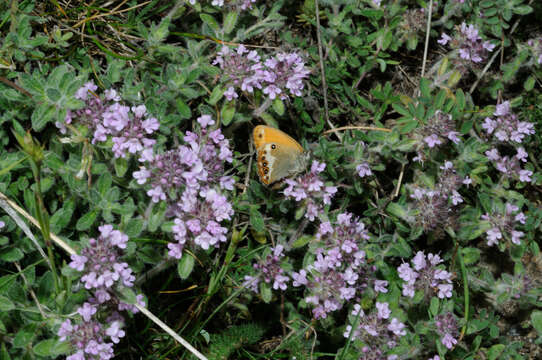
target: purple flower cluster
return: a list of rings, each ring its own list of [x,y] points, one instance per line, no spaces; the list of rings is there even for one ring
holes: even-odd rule
[[[496,169],[503,174],[504,178],[515,179],[521,182],[532,182],[532,178],[533,172],[530,170],[521,168],[521,162],[527,162],[528,155],[523,147],[518,147],[516,155],[511,157],[509,156],[501,156],[498,150],[494,148],[485,152],[485,155],[493,162]]]
[[[530,48],[533,57],[538,65],[542,64],[542,37],[540,37],[533,39],[528,39],[527,44]]]
[[[438,41],[439,44],[444,45],[449,43],[454,49],[458,49],[460,58],[466,63],[471,63],[475,65],[480,63],[487,59],[489,52],[493,52],[495,45],[482,39],[479,34],[479,30],[472,24],[468,25],[463,22],[456,34],[455,39],[444,33],[442,33],[441,37]]]
[[[295,53],[279,53],[270,57],[263,61],[255,50],[249,51],[242,44],[235,51],[225,46],[221,50],[213,63],[214,65],[218,64],[223,71],[227,82],[227,89],[224,95],[230,101],[235,98],[239,98],[238,90],[253,94],[255,88],[260,89],[272,100],[277,97],[284,99],[288,97],[288,93],[294,96],[301,96],[303,87],[303,79],[307,78],[310,71],[306,69],[303,61],[299,55]]]
[[[457,338],[459,334],[457,321],[455,317],[452,313],[448,312],[448,313],[435,316],[435,323],[437,332],[441,338],[441,342],[450,350],[457,342]]]
[[[369,164],[366,162],[364,162],[356,166],[356,171],[358,174],[360,178],[361,178],[373,175],[372,170],[371,171]]]
[[[57,333],[61,341],[68,339],[75,351],[75,353],[67,357],[67,360],[78,360],[93,359],[98,360],[114,358],[113,346],[118,343],[125,335],[125,331],[121,329],[125,321],[120,314],[115,312],[105,319],[106,326],[96,319],[98,308],[94,305],[87,302],[76,311],[80,315],[80,319],[75,323],[68,319],[62,323]],[[106,342],[107,337],[112,342]]]
[[[284,248],[281,244],[271,249],[271,253],[262,261],[253,265],[254,269],[259,273],[255,276],[245,276],[245,284],[249,286],[249,288],[255,292],[258,292],[258,287],[259,283],[262,279],[267,283],[272,283],[272,288],[275,290],[286,290],[289,277],[285,275],[285,271],[281,267],[281,263],[285,255],[283,253]]]
[[[208,188],[199,192],[189,189],[185,190],[179,202],[173,207],[175,216],[174,225],[172,229],[176,243],[168,243],[169,255],[178,259],[182,258],[182,251],[188,240],[192,244],[206,250],[212,246],[218,248],[220,244],[226,242],[228,229],[222,226],[221,222],[225,220],[230,220],[233,213],[232,206],[225,196],[218,193],[215,189]]]
[[[140,185],[147,184],[148,189],[147,194],[153,202],[166,201],[169,206],[168,215],[174,218],[173,234],[176,242],[168,245],[170,257],[180,258],[185,245],[189,240],[191,246],[197,246],[206,250],[212,246],[217,247],[226,240],[227,229],[221,225],[222,221],[231,219],[233,212],[231,204],[221,190],[233,190],[234,180],[231,176],[224,175],[225,169],[225,164],[233,162],[233,153],[229,145],[229,141],[225,138],[220,129],[212,130],[208,128],[216,123],[209,115],[203,115],[197,119],[199,130],[195,132],[187,131],[183,139],[188,145],[181,145],[175,150],[168,151],[162,154],[154,154],[151,150],[143,152],[140,160],[146,164],[132,174]]]
[[[359,355],[361,360],[378,359],[394,360],[398,359],[398,355],[388,355],[390,351],[396,347],[401,337],[406,335],[405,324],[395,317],[391,317],[391,311],[388,303],[384,303],[376,302],[376,310],[366,315],[359,304],[355,304],[350,316],[350,325],[347,325],[346,329],[343,335],[345,338],[349,338],[360,341],[364,344]]]
[[[292,272],[293,283],[294,287],[305,286],[309,294],[304,298],[306,302],[314,305],[313,316],[317,319],[326,318],[328,313],[341,309],[344,303],[354,298],[357,293],[366,289],[372,283],[376,292],[387,292],[387,281],[374,280],[375,267],[367,265],[365,261],[365,252],[359,248],[370,237],[364,225],[359,219],[352,219],[352,214],[344,213],[338,215],[337,223],[334,227],[330,222],[324,222],[320,226],[316,236],[322,246],[316,250],[316,259],[298,272]]]
[[[486,232],[487,244],[489,246],[498,245],[500,240],[504,237],[508,238],[514,244],[519,245],[521,239],[524,235],[524,232],[516,230],[516,228],[519,224],[524,225],[526,221],[526,215],[520,211],[519,207],[506,202],[504,212],[495,211],[491,214],[487,213],[481,216],[482,220],[487,221],[490,225],[490,229]]]
[[[456,144],[457,144],[461,141],[460,134],[456,131],[455,122],[453,119],[451,114],[447,114],[437,109],[434,116],[428,119],[428,122],[419,130],[423,137],[423,140],[429,148],[433,148],[442,144],[449,140]]]
[[[414,297],[416,290],[421,290],[424,294],[426,299],[429,299],[436,291],[439,298],[451,298],[453,287],[451,279],[452,274],[446,270],[436,267],[444,261],[438,255],[429,253],[427,256],[422,251],[418,251],[412,261],[412,268],[408,263],[404,263],[397,268],[399,277],[406,282],[403,286],[402,292],[403,296]]]
[[[518,116],[511,111],[509,100],[497,105],[494,113],[495,118],[486,117],[482,126],[488,136],[493,135],[501,142],[506,143],[521,143],[525,137],[535,133],[534,124],[526,121],[519,121]]]
[[[324,205],[329,205],[333,196],[337,192],[337,188],[334,186],[326,186],[319,175],[326,167],[326,163],[320,163],[316,160],[312,163],[310,172],[295,179],[284,179],[285,183],[288,185],[284,192],[285,197],[293,198],[298,202],[305,201],[306,208],[305,217],[313,222],[322,211]]]
[[[65,320],[61,325],[57,333],[61,341],[68,339],[73,348],[75,353],[66,357],[67,360],[106,360],[114,357],[114,352],[113,348],[114,344],[119,342],[121,338],[125,336],[125,332],[121,328],[122,322],[118,320],[110,321],[110,326],[106,328],[103,324],[94,319],[93,316],[97,310],[93,305],[86,303],[76,311],[81,315],[82,320],[74,324],[70,319]],[[111,342],[107,341],[108,337]]]
[[[89,245],[81,250],[81,255],[75,254],[71,255],[72,260],[69,265],[72,268],[85,273],[80,279],[84,284],[86,289],[93,289],[99,292],[106,292],[113,289],[114,285],[119,286],[132,287],[135,278],[127,263],[120,261],[121,250],[125,249],[128,241],[128,236],[117,230],[113,230],[113,225],[104,225],[99,227],[100,235],[97,239],[93,238],[89,239]]]
[[[100,235],[97,239],[89,238],[89,245],[81,250],[81,255],[73,254],[69,266],[74,269],[84,273],[81,280],[87,290],[91,290],[93,295],[76,311],[82,318],[74,323],[69,319],[63,322],[58,332],[61,341],[68,338],[76,352],[66,358],[70,360],[96,359],[109,359],[113,357],[113,343],[118,343],[125,334],[121,327],[125,320],[119,312],[126,310],[134,313],[138,312],[136,306],[122,302],[116,296],[113,290],[119,290],[123,287],[132,287],[135,278],[127,263],[120,261],[120,257],[127,244],[128,236],[109,225],[99,226]],[[135,297],[139,305],[144,306],[143,295],[139,294]],[[99,319],[104,317],[104,313],[110,313],[103,323],[110,324],[105,327]],[[109,338],[111,342],[107,342],[105,338]]]
[[[160,127],[157,119],[148,115],[145,105],[130,107],[120,104],[120,97],[115,90],[111,89],[105,91],[103,98],[94,93],[98,87],[92,82],[88,82],[76,92],[75,97],[85,102],[85,106],[81,109],[73,111],[68,110],[64,122],[57,122],[56,125],[64,135],[67,129],[65,124],[70,124],[76,120],[80,124],[88,129],[92,134],[92,143],[107,141],[110,136],[113,143],[112,149],[115,157],[125,157],[128,153],[133,154],[140,153],[146,149],[151,149],[156,141],[148,137]]]
[[[428,148],[433,149],[450,141],[457,145],[461,141],[461,137],[460,133],[456,131],[456,124],[451,115],[438,110],[437,110],[434,115],[427,120],[427,122],[412,135],[418,144],[417,149],[417,156],[412,160],[424,163],[428,156],[425,150]]]
[[[414,201],[413,207],[419,214],[416,218],[416,222],[426,231],[431,231],[439,227],[447,222],[450,215],[451,209],[449,203],[455,206],[463,202],[463,198],[458,191],[459,187],[464,184],[467,185],[471,183],[471,179],[467,177],[462,179],[453,168],[453,164],[449,161],[445,161],[444,165],[440,166],[441,172],[439,177],[439,181],[432,190],[416,187],[414,187],[410,196]]]
[[[186,132],[184,139],[187,144],[161,154],[155,154],[150,150],[143,152],[140,161],[145,162],[145,166],[141,166],[139,171],[132,173],[139,185],[149,184],[148,196],[155,202],[164,201],[173,202],[177,200],[177,191],[182,188],[186,188],[189,192],[194,192],[211,187],[217,184],[223,189],[232,190],[234,182],[232,176],[224,176],[224,162],[231,163],[233,159],[233,154],[228,141],[219,129],[211,130],[206,127],[215,124],[210,115],[203,115],[197,120],[200,125],[200,133]]]
[[[120,311],[125,310],[129,310],[134,313],[138,311],[135,307],[117,300],[112,291],[124,287],[132,287],[135,279],[131,269],[126,262],[121,261],[122,252],[126,247],[128,240],[128,236],[117,230],[113,230],[112,225],[104,225],[99,227],[100,235],[97,239],[91,238],[87,247],[83,248],[80,255],[76,254],[71,255],[70,267],[85,274],[80,278],[85,288],[93,291],[94,296],[90,301],[97,304],[103,304],[107,302],[114,302]],[[144,306],[142,295],[137,295],[137,300],[140,305]]]

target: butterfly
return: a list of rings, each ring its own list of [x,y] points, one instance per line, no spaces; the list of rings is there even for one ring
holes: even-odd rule
[[[267,186],[286,177],[296,174],[305,170],[308,160],[308,155],[297,141],[282,131],[268,126],[258,125],[253,129],[253,138],[256,149],[258,174],[261,182]]]

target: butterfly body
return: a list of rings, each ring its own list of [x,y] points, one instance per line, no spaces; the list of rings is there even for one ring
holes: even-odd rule
[[[298,173],[304,170],[307,164],[307,155],[302,147],[298,142],[288,135],[280,130],[262,125],[254,127],[253,133],[253,137],[257,155],[257,165],[259,178],[263,184],[268,185],[284,178]]]

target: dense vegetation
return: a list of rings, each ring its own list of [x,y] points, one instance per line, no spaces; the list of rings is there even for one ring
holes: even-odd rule
[[[0,4],[0,359],[293,359],[542,359],[542,258],[541,254],[542,190],[542,2],[530,0],[181,0],[45,1],[9,0]]]

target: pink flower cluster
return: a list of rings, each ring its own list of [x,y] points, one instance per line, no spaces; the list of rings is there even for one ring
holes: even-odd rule
[[[413,298],[416,290],[420,290],[424,292],[425,298],[429,299],[436,291],[439,298],[451,298],[453,287],[451,279],[452,274],[445,270],[437,267],[443,261],[438,255],[429,253],[427,256],[422,251],[418,251],[412,261],[412,267],[408,263],[404,263],[397,268],[399,277],[406,282],[403,286],[402,295]]]
[[[452,349],[455,344],[457,344],[457,339],[459,335],[458,325],[456,319],[452,313],[448,312],[449,313],[442,314],[435,316],[435,325],[438,333],[441,337],[441,343],[447,347],[445,348]]]
[[[361,178],[373,175],[372,171],[370,168],[369,164],[366,162],[362,162],[362,163],[356,166],[356,172],[357,172],[359,177]]]
[[[85,102],[85,106],[81,109],[73,111],[69,110],[63,122],[59,122],[55,124],[63,135],[67,132],[66,124],[70,124],[75,121],[88,129],[92,134],[92,143],[105,142],[110,137],[113,143],[112,149],[115,157],[124,157],[128,154],[140,153],[146,149],[151,149],[156,141],[148,137],[158,129],[160,124],[157,119],[148,115],[145,105],[129,107],[121,104],[120,97],[114,89],[106,90],[102,98],[96,94],[97,87],[92,81],[87,83],[76,92],[75,97]]]
[[[187,131],[183,139],[187,144],[161,154],[156,154],[150,149],[143,152],[139,160],[146,165],[140,166],[140,170],[132,173],[139,185],[148,184],[149,189],[146,194],[155,202],[164,201],[173,202],[177,201],[177,190],[185,188],[192,192],[215,186],[217,183],[221,189],[232,190],[234,182],[233,177],[222,175],[225,171],[224,164],[233,162],[233,153],[229,145],[229,141],[225,138],[220,129],[211,130],[207,127],[216,124],[210,115],[203,115],[197,119],[200,126],[198,133]]]
[[[457,144],[461,141],[460,134],[456,131],[455,122],[453,119],[451,114],[447,114],[437,109],[434,116],[428,119],[427,123],[420,130],[424,141],[430,149],[431,148],[438,146],[449,140],[456,144]]]
[[[497,105],[494,114],[495,118],[486,117],[482,126],[482,127],[486,132],[488,136],[492,135],[501,142],[506,143],[522,143],[525,137],[535,133],[534,124],[526,121],[519,121],[518,116],[511,111],[509,100]]]
[[[484,41],[479,34],[479,30],[472,24],[468,25],[463,22],[456,34],[455,39],[444,33],[442,33],[441,37],[438,41],[441,45],[445,45],[449,43],[454,49],[458,49],[460,58],[466,62],[471,62],[474,64],[478,64],[487,59],[489,52],[493,51],[496,46],[488,41]]]
[[[106,360],[114,357],[114,352],[113,348],[114,344],[119,342],[121,338],[125,336],[125,332],[121,328],[122,322],[118,321],[111,322],[109,327],[107,328],[101,323],[91,317],[96,313],[97,309],[88,303],[86,303],[76,311],[81,315],[82,320],[75,324],[69,319],[65,320],[61,325],[57,333],[61,341],[68,339],[70,343],[75,351],[72,355],[67,356],[65,360]],[[107,341],[108,337],[111,342]]]
[[[116,296],[114,290],[119,290],[123,287],[132,287],[135,278],[127,263],[120,261],[120,257],[127,244],[128,237],[110,225],[99,226],[100,235],[97,239],[89,238],[89,245],[83,248],[80,255],[73,253],[69,267],[84,273],[81,279],[86,289],[91,290],[93,294],[77,311],[81,318],[73,322],[70,318],[63,322],[58,332],[61,341],[68,339],[72,345],[75,353],[66,358],[70,360],[99,359],[109,359],[114,356],[113,344],[118,343],[125,334],[122,328],[125,318],[118,312],[126,310],[134,313],[138,312],[136,306],[122,302]],[[144,307],[143,295],[139,294],[135,297],[138,304]],[[108,337],[112,342],[105,341]],[[110,314],[106,318],[104,314]]]
[[[183,192],[181,199],[173,208],[175,216],[174,225],[172,229],[176,243],[168,243],[169,255],[178,259],[182,258],[182,251],[187,242],[190,241],[192,246],[197,246],[205,250],[209,249],[212,246],[218,248],[220,244],[226,242],[228,229],[220,224],[225,220],[230,220],[234,213],[231,204],[224,195],[222,195],[213,189],[208,188],[198,192],[188,189]]]
[[[249,51],[242,44],[235,51],[225,46],[221,50],[213,63],[214,65],[218,64],[222,70],[227,80],[227,89],[224,95],[229,101],[239,97],[238,90],[252,94],[255,89],[259,89],[271,99],[279,98],[284,99],[288,97],[288,93],[294,96],[301,96],[303,87],[303,79],[307,78],[310,71],[304,67],[304,63],[300,56],[295,53],[279,53],[270,57],[263,61],[260,56],[255,50]]]
[[[271,254],[267,255],[265,259],[262,261],[253,265],[254,269],[259,273],[255,276],[245,276],[245,284],[248,285],[251,290],[257,293],[259,283],[262,279],[267,283],[272,283],[272,288],[275,290],[286,290],[289,277],[285,275],[285,271],[281,268],[281,263],[285,256],[283,252],[284,248],[281,244],[271,249]]]
[[[439,181],[432,190],[416,187],[414,187],[410,198],[414,200],[413,208],[417,210],[418,214],[416,221],[425,231],[431,231],[439,227],[447,222],[450,215],[451,208],[449,202],[454,207],[464,201],[458,190],[461,185],[470,185],[471,179],[467,177],[463,178],[458,175],[453,167],[452,161],[445,161],[444,165],[440,167],[441,172],[439,176]]]
[[[89,245],[81,250],[81,255],[77,254],[70,255],[72,260],[69,264],[70,267],[81,272],[86,272],[80,279],[84,284],[86,289],[92,289],[99,293],[110,291],[114,286],[119,286],[132,287],[135,279],[131,269],[126,262],[120,262],[121,250],[125,249],[128,241],[128,236],[117,230],[113,230],[113,225],[104,225],[99,227],[100,235],[97,239],[92,238],[88,241]]]
[[[533,171],[521,168],[521,162],[527,162],[528,155],[523,147],[518,147],[516,155],[511,157],[509,156],[501,156],[498,150],[494,148],[485,152],[485,154],[493,163],[496,169],[503,174],[504,178],[515,179],[521,182],[532,182]]]
[[[486,232],[487,244],[489,246],[498,245],[500,240],[508,237],[513,244],[519,245],[524,234],[525,233],[516,229],[519,224],[524,225],[526,221],[526,217],[524,213],[520,211],[519,207],[510,203],[506,203],[504,213],[502,212],[495,211],[491,214],[487,213],[481,216],[482,219],[490,224],[490,229]]]
[[[305,202],[306,208],[305,217],[311,221],[314,221],[323,210],[323,206],[331,204],[331,200],[337,191],[336,186],[326,186],[319,175],[325,168],[326,164],[315,161],[312,163],[310,172],[295,179],[285,179],[284,181],[288,186],[283,192],[286,197],[293,198],[298,202]]]
[[[305,298],[306,302],[313,305],[313,316],[317,319],[326,318],[328,313],[341,309],[344,303],[353,299],[358,294],[365,290],[369,285],[373,285],[376,292],[387,292],[387,282],[374,279],[375,267],[366,264],[364,251],[360,249],[363,243],[369,239],[369,235],[363,223],[358,219],[352,219],[352,213],[342,213],[337,216],[337,223],[334,227],[329,221],[321,224],[316,236],[321,245],[316,251],[316,259],[298,272],[292,272],[293,283],[295,287],[303,286],[308,290],[308,294]]]
[[[456,125],[451,114],[444,113],[438,109],[433,116],[429,118],[425,124],[414,132],[412,136],[417,140],[417,156],[412,160],[422,163],[429,157],[428,149],[436,148],[451,141],[455,144],[461,143],[461,137],[460,133],[456,131]]]
[[[360,304],[355,304],[350,316],[350,325],[347,326],[343,336],[354,340],[359,340],[364,344],[359,355],[360,360],[380,359],[393,360],[399,359],[397,355],[389,354],[389,352],[397,346],[401,337],[406,335],[406,325],[397,318],[391,316],[391,311],[387,302],[376,302],[376,311],[366,314],[362,309]]]
[[[176,258],[180,258],[185,245],[189,242],[190,246],[197,246],[205,250],[212,246],[217,247],[226,240],[227,229],[220,224],[225,220],[230,220],[233,213],[232,205],[221,191],[233,191],[234,179],[230,176],[224,175],[225,164],[233,162],[233,153],[229,145],[229,141],[225,138],[220,129],[213,130],[209,128],[216,123],[209,115],[202,115],[197,120],[199,127],[196,132],[187,131],[184,137],[186,144],[162,154],[155,154],[150,150],[143,152],[140,161],[145,164],[132,174],[140,185],[146,185],[148,189],[147,194],[154,202],[165,201],[169,204],[168,216],[174,218],[173,234],[176,242],[168,244],[169,255]]]

